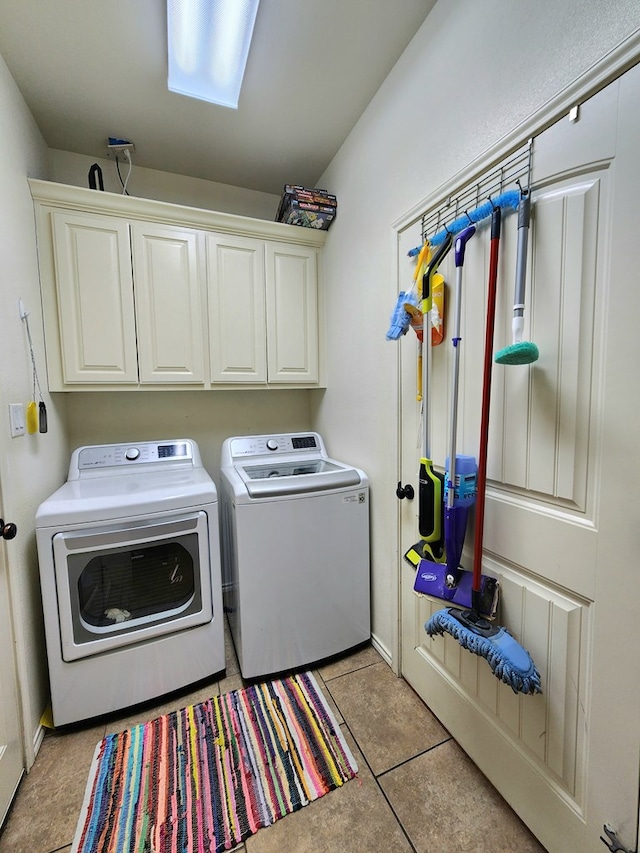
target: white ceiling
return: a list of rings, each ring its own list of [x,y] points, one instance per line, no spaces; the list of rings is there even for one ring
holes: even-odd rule
[[[104,158],[108,135],[134,141],[133,164],[280,195],[284,183],[314,185],[431,9],[436,0],[261,0],[238,111],[180,96],[167,90],[166,15],[164,0],[0,0],[0,50],[49,147]]]

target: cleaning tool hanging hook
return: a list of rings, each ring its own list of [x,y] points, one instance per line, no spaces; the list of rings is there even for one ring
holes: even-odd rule
[[[520,192],[516,189],[510,189],[493,198],[491,198],[471,211],[465,211],[448,224],[444,223],[440,229],[432,236],[428,238],[432,248],[436,248],[449,237],[454,237],[471,223],[477,225],[491,216],[495,208],[498,207],[505,211],[510,210],[517,210],[520,199]]]

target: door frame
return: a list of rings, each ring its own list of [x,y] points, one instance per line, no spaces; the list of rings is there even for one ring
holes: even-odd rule
[[[397,276],[396,293],[403,289],[404,266],[399,251],[401,233],[420,220],[424,212],[433,209],[463,186],[472,182],[526,143],[530,139],[538,135],[606,86],[621,76],[640,61],[640,28],[523,122],[518,125],[482,155],[455,174],[438,188],[420,201],[392,224],[393,261]],[[392,667],[397,676],[402,674],[402,602],[401,587],[403,556],[401,551],[402,541],[402,504],[398,500],[396,509],[397,517],[395,547],[398,569],[393,587],[393,605],[395,612],[392,658]],[[399,401],[398,410],[397,482],[402,472],[402,432],[401,389],[402,363],[400,346],[398,347],[395,395]],[[638,822],[640,828],[640,812]]]

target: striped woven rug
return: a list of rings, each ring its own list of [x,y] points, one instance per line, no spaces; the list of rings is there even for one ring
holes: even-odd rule
[[[105,738],[97,746],[71,853],[217,853],[230,849],[261,828],[315,800],[355,776],[358,767],[312,674],[305,673],[227,693]]]

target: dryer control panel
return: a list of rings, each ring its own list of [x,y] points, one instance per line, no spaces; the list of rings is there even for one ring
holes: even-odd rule
[[[135,444],[120,444],[79,447],[72,455],[68,479],[73,479],[80,475],[92,471],[152,464],[180,463],[192,466],[199,464],[198,454],[192,441],[186,439],[157,442],[142,442]]]

